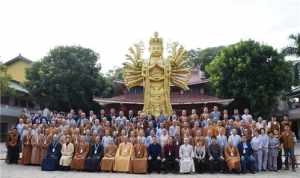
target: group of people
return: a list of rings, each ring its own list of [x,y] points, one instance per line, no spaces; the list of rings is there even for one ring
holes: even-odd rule
[[[282,149],[285,157],[284,164],[287,171],[291,165],[293,171],[295,171],[296,161],[294,153],[295,145],[297,141],[295,135],[291,130],[291,122],[286,114],[280,123],[274,115],[267,121],[260,117],[254,119],[247,108],[242,115],[236,108],[231,116],[226,109],[222,112],[218,111],[218,107],[214,106],[213,111],[209,112],[205,106],[199,115],[194,108],[189,115],[185,109],[178,116],[175,112],[170,116],[160,115],[155,117],[140,111],[134,113],[131,109],[126,116],[123,111],[116,112],[113,108],[107,113],[101,109],[99,116],[91,110],[88,115],[81,110],[72,110],[68,113],[44,111],[32,114],[24,113],[19,119],[17,125],[8,132],[7,147],[7,163],[17,163],[27,165],[40,165],[42,170],[47,171],[62,170],[95,171],[142,173],[160,172],[167,173],[200,173],[207,172],[214,173],[218,172],[235,173],[254,173],[264,171],[277,171],[283,168]]]

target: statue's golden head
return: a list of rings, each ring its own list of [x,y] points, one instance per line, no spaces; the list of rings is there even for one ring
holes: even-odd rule
[[[158,32],[155,32],[154,35],[154,37],[150,38],[149,45],[149,51],[151,56],[154,57],[161,57],[163,52],[163,39],[158,37]]]

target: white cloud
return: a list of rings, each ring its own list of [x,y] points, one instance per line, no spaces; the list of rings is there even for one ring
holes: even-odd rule
[[[52,48],[59,45],[79,45],[93,49],[101,55],[100,61],[105,71],[121,64],[125,60],[124,56],[129,46],[141,40],[148,44],[148,38],[157,30],[166,41],[178,41],[187,48],[202,48],[213,46],[230,44],[243,39],[251,38],[274,46],[280,49],[288,44],[288,34],[300,32],[300,23],[299,19],[300,5],[299,0],[221,0],[162,0],[130,0],[126,1],[122,0],[83,0],[79,1],[73,0],[25,0],[0,1],[0,61],[7,61],[20,53],[29,59],[38,60]]]

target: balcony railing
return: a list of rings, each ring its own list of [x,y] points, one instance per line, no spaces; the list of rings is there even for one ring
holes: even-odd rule
[[[24,109],[24,107],[19,107],[7,105],[1,104],[0,107],[0,116],[18,117],[21,115]],[[35,112],[38,110],[30,108],[25,108],[27,109],[27,111],[31,112]]]

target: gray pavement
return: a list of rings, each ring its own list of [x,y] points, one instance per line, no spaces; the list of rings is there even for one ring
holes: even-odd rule
[[[277,173],[271,172],[266,172],[254,174],[242,174],[238,175],[232,174],[194,174],[190,175],[174,174],[151,174],[139,175],[135,174],[115,173],[104,173],[100,172],[96,173],[81,172],[71,171],[67,172],[59,171],[49,172],[41,171],[39,166],[10,165],[6,164],[4,161],[0,161],[1,173],[1,178],[82,178],[86,177],[91,178],[116,178],[120,177],[125,178],[149,178],[153,177],[158,178],[163,178],[186,177],[209,178],[230,178],[234,177],[239,178],[272,178],[300,178],[300,170],[298,167],[297,172],[285,171],[281,171]]]
[[[208,178],[230,178],[234,177],[239,178],[300,178],[300,168],[297,168],[297,172],[287,171],[283,170],[278,172],[266,172],[254,174],[239,174],[241,175],[233,174],[194,174],[190,175],[174,174],[154,174],[156,173],[140,175],[135,174],[115,173],[104,173],[100,172],[96,173],[80,172],[73,171],[65,172],[59,171],[49,172],[41,171],[40,167],[38,166],[11,165],[6,164],[4,160],[0,160],[0,177],[3,178],[82,178],[86,177],[91,178],[116,178],[120,177],[125,178],[148,178],[152,177],[161,178],[187,177]],[[2,159],[5,155],[6,150],[4,144],[0,142],[0,154]],[[296,153],[300,153],[300,144],[297,145]]]

